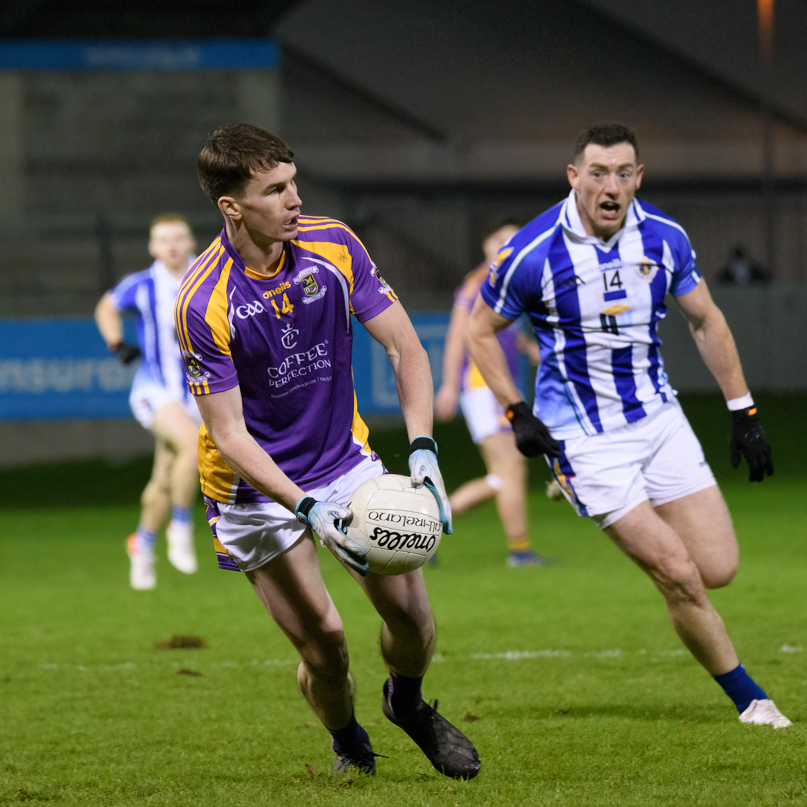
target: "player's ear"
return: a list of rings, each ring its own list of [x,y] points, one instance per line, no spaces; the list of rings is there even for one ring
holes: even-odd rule
[[[636,173],[636,191],[640,188],[643,176],[644,167],[643,163],[637,166]]]
[[[568,164],[567,167],[567,177],[570,184],[572,188],[576,188],[579,178],[579,172],[577,168],[574,164]]]
[[[240,207],[234,197],[224,196],[218,199],[217,205],[224,216],[233,220],[240,220],[242,216]]]
[[[152,239],[150,237],[150,239],[148,243],[148,251],[150,256],[156,260],[158,256],[155,253],[155,248],[154,248]]]

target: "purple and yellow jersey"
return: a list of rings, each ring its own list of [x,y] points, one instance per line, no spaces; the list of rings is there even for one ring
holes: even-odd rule
[[[481,287],[489,272],[488,264],[483,263],[466,275],[461,284],[456,290],[454,298],[454,306],[464,309],[470,313],[480,292]],[[519,360],[519,354],[517,344],[518,324],[515,322],[498,333],[498,338],[506,359],[511,374],[517,387],[521,387]],[[487,386],[479,370],[466,351],[464,355],[463,363],[460,374],[460,391],[463,392]]]
[[[223,232],[200,257],[182,284],[175,309],[177,332],[191,392],[198,396],[240,387],[246,428],[286,475],[304,489],[321,486],[341,476],[369,455],[368,430],[358,413],[352,375],[352,313],[361,323],[374,318],[398,299],[377,271],[362,243],[346,225],[331,218],[300,216],[298,238],[285,244],[277,270],[270,279],[248,269]],[[199,458],[202,492],[210,498],[224,503],[243,503],[269,500],[226,466],[204,425],[200,429]]]

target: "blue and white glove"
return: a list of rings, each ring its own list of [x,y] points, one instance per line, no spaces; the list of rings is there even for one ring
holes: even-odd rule
[[[309,496],[303,496],[295,507],[295,515],[300,522],[310,527],[319,540],[322,546],[329,549],[350,568],[365,577],[369,570],[369,566],[366,560],[367,550],[347,536],[341,527],[342,524],[347,525],[352,521],[353,514],[350,509],[331,502],[320,502]]]
[[[418,436],[411,442],[409,462],[411,484],[416,488],[425,485],[434,495],[438,505],[444,534],[451,534],[453,529],[451,509],[442,476],[438,466],[437,455],[437,445],[433,438],[428,436]]]

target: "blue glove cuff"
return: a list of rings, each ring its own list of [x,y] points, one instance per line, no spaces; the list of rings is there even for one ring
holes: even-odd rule
[[[311,496],[305,495],[298,502],[294,510],[295,515],[300,522],[306,525],[309,525],[308,514],[309,516],[310,511],[317,502],[318,501]]]

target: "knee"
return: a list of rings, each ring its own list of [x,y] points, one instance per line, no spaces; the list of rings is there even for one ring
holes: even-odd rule
[[[393,611],[386,613],[384,621],[388,629],[392,634],[401,636],[405,635],[414,638],[425,646],[429,644],[434,640],[435,632],[435,626],[433,616],[429,605],[416,604],[406,608],[397,608]]]
[[[161,497],[167,495],[169,491],[169,486],[160,478],[152,478],[143,490],[141,497],[141,505],[148,506]]]
[[[704,584],[707,589],[718,589],[729,585],[736,575],[737,567],[737,561],[730,563],[726,563],[718,567],[712,567],[701,571],[701,576]]]
[[[672,604],[682,604],[686,603],[695,604],[702,601],[705,597],[704,582],[698,569],[689,558],[679,557],[663,558],[649,570],[651,575],[667,601]]]

